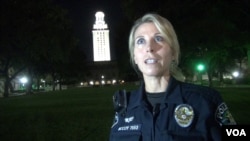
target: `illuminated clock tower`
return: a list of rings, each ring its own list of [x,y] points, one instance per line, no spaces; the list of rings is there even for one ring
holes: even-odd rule
[[[96,18],[95,25],[94,23],[92,32],[93,38],[93,50],[94,62],[103,61],[110,61],[110,48],[109,33],[108,26],[105,22],[104,20],[104,16],[105,16],[103,12],[99,11],[100,12],[96,12],[95,16]]]

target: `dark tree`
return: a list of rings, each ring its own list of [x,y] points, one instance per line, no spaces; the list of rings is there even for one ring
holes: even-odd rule
[[[63,9],[59,7],[54,4],[49,0],[38,1],[34,0],[1,0],[1,23],[0,54],[0,65],[1,75],[4,76],[5,83],[5,87],[4,96],[8,98],[9,92],[10,83],[21,71],[25,70],[28,74],[30,80],[27,86],[27,93],[31,92],[32,81],[34,76],[39,73],[44,73],[44,70],[48,71],[50,67],[61,63],[68,59],[70,50],[75,46],[75,40],[71,35],[71,31],[70,22],[66,16],[67,12]],[[11,74],[7,71],[13,68],[14,72]],[[41,65],[43,65],[43,69],[41,69]]]
[[[241,60],[247,55],[246,50],[250,48],[249,45],[249,2],[245,0],[240,1],[236,0],[194,0],[160,0],[156,1],[150,0],[122,0],[124,13],[131,24],[134,20],[148,12],[155,12],[160,14],[170,20],[176,31],[179,39],[181,50],[181,58],[180,66],[187,77],[194,75],[195,62],[199,59],[207,64],[207,71],[209,78],[210,85],[212,85],[212,77],[217,73],[222,83],[224,78],[222,76],[232,65],[236,60]],[[197,53],[197,47],[204,54]],[[238,53],[235,53],[236,49]]]

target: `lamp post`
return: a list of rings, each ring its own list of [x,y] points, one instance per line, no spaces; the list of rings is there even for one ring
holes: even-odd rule
[[[22,83],[22,88],[20,89],[24,90],[25,89],[25,85],[28,81],[27,77],[23,76],[25,77],[20,78],[20,82]]]
[[[234,71],[233,73],[232,71],[233,79],[233,84],[237,84],[237,78],[238,78],[240,74],[239,71]]]

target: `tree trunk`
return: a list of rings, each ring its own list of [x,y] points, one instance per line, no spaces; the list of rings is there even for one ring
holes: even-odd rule
[[[59,89],[61,92],[62,88],[62,80],[60,76],[59,85]]]
[[[219,72],[219,79],[220,85],[224,85],[223,72]]]
[[[37,80],[36,85],[37,83],[37,92],[39,92],[40,88],[40,78],[38,76]]]
[[[248,61],[248,69],[250,72],[250,47],[249,45],[247,53]]]
[[[60,81],[59,83],[59,89],[61,92],[62,89],[62,85]]]
[[[212,75],[209,71],[207,72],[208,78],[208,86],[211,87],[213,86],[212,81]]]
[[[52,73],[52,82],[53,80],[52,85],[53,91],[55,91],[56,83],[56,78],[55,73]]]
[[[26,86],[26,92],[27,96],[28,94],[32,94],[33,92],[32,91],[33,77],[33,72],[31,68],[28,68],[28,73],[29,79]]]
[[[5,77],[4,88],[4,95],[2,96],[6,97],[9,97],[9,86],[10,80],[8,76]]]

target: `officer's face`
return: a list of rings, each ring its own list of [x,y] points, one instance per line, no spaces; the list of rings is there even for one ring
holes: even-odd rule
[[[140,25],[135,32],[135,37],[134,60],[135,62],[138,66],[144,77],[150,77],[148,76],[158,77],[166,75],[169,75],[169,71],[170,65],[173,59],[173,57],[171,49],[168,43],[164,39],[162,34],[161,34],[153,23],[145,23],[141,25]]]

